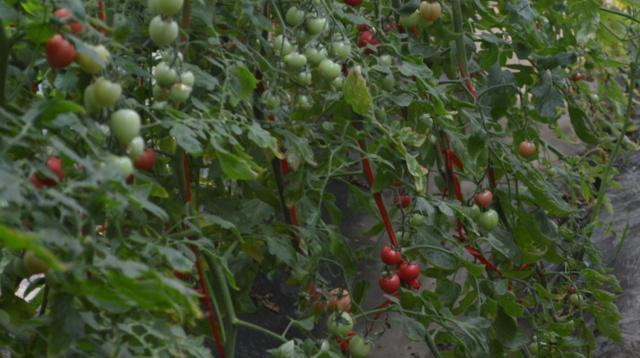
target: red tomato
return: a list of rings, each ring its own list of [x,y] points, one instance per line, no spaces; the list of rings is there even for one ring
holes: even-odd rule
[[[375,46],[379,44],[380,42],[378,38],[370,31],[362,31],[358,39],[358,45],[361,49],[362,48],[369,46]],[[368,48],[364,51],[367,53],[372,53],[373,51],[372,49]]]
[[[344,0],[344,3],[351,6],[357,6],[361,5],[364,1],[365,0]]]
[[[356,27],[358,32],[370,31],[370,29],[369,25],[365,24],[360,24]]]
[[[34,174],[30,177],[30,181],[36,188],[40,189],[44,187],[45,185],[38,177],[36,174]]]
[[[536,145],[533,143],[528,141],[524,141],[520,143],[519,148],[519,153],[522,157],[527,158],[531,157],[532,156],[536,153]]]
[[[151,148],[147,148],[144,152],[141,157],[137,159],[134,163],[135,168],[142,170],[149,171],[153,171],[155,165],[156,157],[156,152]]]
[[[330,311],[338,310],[347,312],[350,311],[351,305],[351,297],[349,291],[345,289],[336,288],[329,292],[329,299],[327,307]]]
[[[82,32],[83,30],[83,25],[75,21],[71,21],[69,22],[67,21],[71,19],[72,18],[72,14],[70,10],[66,8],[61,8],[56,10],[53,14],[55,17],[59,18],[62,22],[68,22],[69,26],[72,32],[77,34]]]
[[[580,81],[584,79],[584,77],[582,73],[578,72],[576,73],[570,78],[574,81]]]
[[[479,206],[485,209],[489,207],[491,204],[493,200],[493,195],[491,191],[487,190],[484,191],[476,194],[474,198],[475,203]]]
[[[417,279],[412,279],[408,284],[410,287],[417,290],[421,288],[421,285],[419,280]]]
[[[65,39],[59,34],[55,34],[48,42],[46,48],[46,55],[47,61],[52,67],[57,68],[63,68],[67,66],[73,62],[76,56],[76,51],[73,45]]]
[[[420,268],[418,264],[413,264],[401,263],[398,270],[398,275],[402,281],[409,283],[410,282],[417,278],[420,274]]]
[[[396,275],[395,273],[390,276],[381,276],[379,279],[379,285],[380,287],[384,292],[388,294],[392,294],[398,291],[400,287],[400,278],[397,273]]]
[[[385,246],[382,250],[380,255],[383,262],[388,265],[395,266],[396,266],[402,262],[402,257],[400,253],[389,246]]]
[[[403,208],[406,208],[410,206],[411,202],[411,198],[409,195],[403,194],[405,195],[401,195],[400,199],[400,203]]]

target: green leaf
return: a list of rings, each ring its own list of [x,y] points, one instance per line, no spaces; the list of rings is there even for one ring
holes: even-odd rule
[[[269,253],[276,257],[280,261],[286,264],[291,267],[294,267],[296,262],[296,253],[290,238],[282,237],[271,237],[267,236],[265,239]]]
[[[407,316],[402,316],[400,319],[404,333],[407,338],[412,341],[423,341],[425,336],[427,333],[426,329],[423,324],[412,318]]]
[[[231,87],[234,95],[229,97],[230,103],[235,107],[240,101],[248,99],[253,93],[257,86],[257,81],[254,75],[243,65],[236,65],[232,70],[231,83]]]
[[[181,146],[186,152],[191,153],[199,153],[202,151],[202,147],[198,139],[198,135],[189,127],[181,123],[174,122],[171,129],[170,133],[176,140],[177,144]]]
[[[15,230],[0,224],[0,241],[7,247],[13,250],[24,250],[31,251],[36,256],[47,264],[52,270],[60,271],[64,269],[64,265],[56,258],[57,257],[41,244],[39,238],[34,234]]]
[[[570,207],[568,203],[561,198],[561,194],[553,187],[547,183],[541,175],[535,170],[529,167],[526,171],[524,168],[517,168],[515,173],[518,179],[523,182],[535,199],[535,204],[540,207],[548,211],[550,214],[562,217],[567,216],[575,211],[575,210]]]
[[[593,134],[594,130],[592,127],[586,114],[577,104],[570,102],[569,105],[569,112],[570,120],[575,131],[577,136],[584,142],[590,144],[597,144],[599,141],[597,137]]]
[[[541,116],[553,119],[557,117],[558,109],[564,107],[564,103],[562,93],[555,87],[551,72],[548,70],[542,74],[542,77],[536,86],[531,89],[531,93],[533,94],[533,101],[535,109]]]
[[[70,349],[75,342],[84,336],[84,321],[74,306],[74,297],[66,293],[52,294],[51,301],[51,327],[49,331],[49,335],[47,349],[48,356],[58,356]]]
[[[263,169],[256,164],[251,158],[250,156],[243,152],[235,154],[228,152],[217,152],[217,157],[223,172],[227,178],[235,180],[255,180]]]
[[[362,75],[357,71],[350,71],[350,72],[343,86],[343,92],[345,100],[351,107],[355,113],[362,115],[367,115],[372,104],[373,100],[368,88],[366,81]]]

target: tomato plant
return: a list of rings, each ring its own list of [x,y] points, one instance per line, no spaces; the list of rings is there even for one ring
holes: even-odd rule
[[[243,356],[243,338],[265,335],[259,354],[277,357],[366,356],[386,338],[389,330],[405,331],[409,340],[424,340],[433,356],[470,357],[590,356],[597,340],[620,340],[619,314],[612,300],[621,288],[589,238],[610,220],[607,196],[619,157],[627,150],[636,150],[631,122],[639,61],[636,41],[639,19],[630,0],[602,3],[594,1],[244,0],[192,1],[177,0],[75,1],[8,0],[0,4],[0,298],[0,347],[14,356],[165,356],[224,357]],[[289,292],[279,305],[269,302],[272,293]],[[265,310],[278,319],[259,320]]]

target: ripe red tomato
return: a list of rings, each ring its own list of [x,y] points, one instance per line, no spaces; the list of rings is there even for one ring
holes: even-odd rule
[[[400,203],[403,208],[406,208],[410,206],[411,202],[411,198],[409,195],[405,194],[400,196]]]
[[[582,73],[578,72],[571,77],[572,81],[580,81],[584,79],[584,77]]]
[[[34,174],[30,177],[30,181],[36,188],[40,189],[44,187],[45,185],[38,177],[36,174]]]
[[[47,62],[54,68],[63,68],[67,66],[72,63],[75,59],[76,55],[76,51],[74,46],[70,42],[65,39],[59,34],[55,34],[48,42],[46,48],[46,54]]]
[[[358,32],[370,31],[371,28],[366,24],[358,24],[356,27]]]
[[[536,152],[536,145],[533,143],[528,141],[524,141],[520,143],[519,148],[519,153],[522,157],[527,158],[532,157]]]
[[[419,280],[417,279],[412,279],[408,284],[410,287],[416,290],[420,289],[421,288],[421,284]]]
[[[400,278],[397,273],[396,275],[395,273],[389,276],[381,276],[379,279],[379,285],[382,290],[386,293],[388,294],[392,294],[398,291],[400,287]]]
[[[398,270],[398,275],[402,281],[406,282],[410,282],[419,277],[420,273],[420,268],[418,264],[414,263],[411,264],[401,263]]]
[[[365,0],[344,0],[345,4],[352,6],[357,6],[361,5],[364,1]]]
[[[72,32],[77,34],[82,32],[83,30],[83,25],[79,23],[76,21],[67,21],[72,18],[72,14],[70,10],[66,8],[61,8],[56,10],[53,14],[54,16],[58,18],[63,22],[68,22],[70,28]]]
[[[361,49],[362,48],[369,46],[374,46],[379,44],[380,42],[378,38],[370,31],[362,31],[358,39],[358,45]],[[374,50],[367,48],[365,52],[370,54]]]
[[[493,200],[493,195],[491,191],[487,190],[484,191],[476,194],[474,198],[475,203],[479,206],[485,209],[489,207],[491,204]]]
[[[401,263],[402,262],[402,258],[401,253],[389,246],[385,246],[382,250],[380,255],[383,262],[388,265],[395,266]]]
[[[155,165],[156,157],[156,152],[151,148],[147,148],[143,153],[134,163],[135,168],[142,170],[149,171],[153,171]]]
[[[49,157],[46,163],[48,169],[52,171],[58,178],[59,182],[63,180],[65,176],[65,174],[62,168],[62,163],[59,157],[54,156],[50,156],[52,157]]]

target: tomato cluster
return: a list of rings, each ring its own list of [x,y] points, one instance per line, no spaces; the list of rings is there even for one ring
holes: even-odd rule
[[[420,268],[418,264],[405,262],[400,251],[393,247],[389,246],[385,246],[380,253],[381,260],[385,265],[389,266],[389,270],[379,278],[379,286],[386,294],[396,294],[400,288],[402,282],[414,289],[419,289],[421,285],[418,279],[420,275]]]

